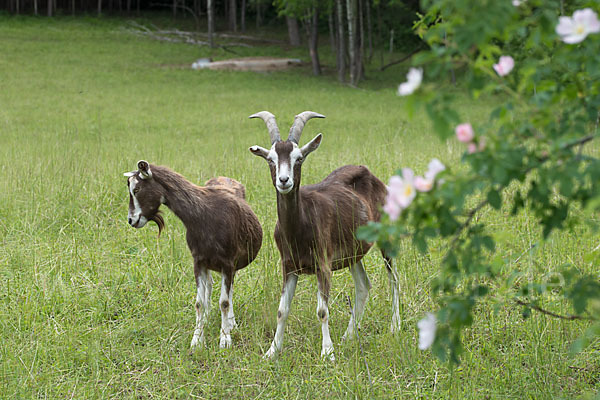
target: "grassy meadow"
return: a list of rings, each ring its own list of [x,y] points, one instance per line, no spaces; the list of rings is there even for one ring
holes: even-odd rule
[[[433,156],[449,165],[458,164],[464,147],[456,141],[442,142],[433,134],[428,119],[419,113],[409,120],[403,100],[394,94],[406,71],[402,65],[376,74],[358,90],[337,84],[330,69],[324,77],[311,77],[309,66],[278,73],[194,71],[186,67],[199,57],[229,58],[228,52],[136,37],[126,31],[127,20],[18,18],[0,17],[0,399],[181,398],[340,399],[353,398],[460,398],[477,399],[570,398],[594,394],[600,387],[600,344],[572,357],[568,349],[587,324],[546,318],[537,314],[523,321],[519,307],[492,301],[479,305],[474,326],[465,333],[465,350],[462,365],[452,368],[417,348],[417,321],[435,307],[429,288],[444,247],[435,245],[425,258],[405,242],[397,262],[400,277],[403,326],[400,334],[390,334],[391,308],[388,281],[381,257],[373,250],[364,262],[373,285],[360,332],[364,358],[356,341],[340,343],[349,318],[346,295],[354,296],[351,275],[345,270],[334,275],[330,308],[330,327],[336,351],[336,363],[320,360],[321,332],[316,313],[316,279],[312,276],[301,276],[288,322],[282,356],[272,363],[261,360],[274,335],[281,283],[279,256],[272,237],[276,217],[275,194],[266,163],[248,152],[250,145],[268,146],[269,138],[264,123],[246,116],[266,109],[276,114],[283,135],[298,112],[311,109],[328,117],[307,123],[303,143],[322,131],[324,141],[303,166],[303,183],[315,183],[343,164],[365,164],[385,182],[400,166],[412,166],[420,174]],[[233,333],[233,348],[222,350],[218,347],[220,323],[217,275],[205,337],[208,345],[191,354],[189,347],[195,322],[193,269],[182,223],[165,208],[166,229],[158,240],[155,223],[137,231],[127,224],[128,196],[123,172],[134,170],[139,159],[171,167],[197,184],[221,174],[245,183],[248,201],[264,226],[265,238],[257,260],[235,277],[234,306],[238,327]],[[597,240],[581,230],[551,237],[547,245],[522,257],[521,267],[550,272],[566,261],[593,272],[582,258],[583,252],[597,246]],[[507,211],[482,213],[505,238],[499,249],[502,256],[516,258],[541,237],[536,221],[525,213],[509,220]],[[460,101],[461,116],[475,124],[484,121],[495,100],[465,100]],[[293,55],[307,59],[306,50],[272,46],[235,49],[242,55]],[[322,38],[324,63],[333,63]]]

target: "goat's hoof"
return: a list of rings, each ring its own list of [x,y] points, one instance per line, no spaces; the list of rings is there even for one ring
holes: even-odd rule
[[[231,336],[229,335],[222,335],[220,338],[220,348],[227,348],[231,347],[232,341]]]
[[[267,360],[271,360],[275,359],[279,352],[280,351],[276,350],[272,345],[269,350],[263,355],[263,359]]]
[[[347,330],[342,337],[342,342],[345,342],[353,339],[354,337],[354,331],[352,330]]]
[[[321,353],[321,357],[326,360],[328,360],[332,362],[335,362],[335,358],[333,346],[329,348],[323,348],[322,352]]]
[[[194,336],[192,339],[190,346],[191,349],[193,350],[204,344],[204,338],[200,336]]]

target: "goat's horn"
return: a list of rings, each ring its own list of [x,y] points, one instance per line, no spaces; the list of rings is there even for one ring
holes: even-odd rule
[[[275,116],[271,113],[267,111],[262,111],[252,115],[248,118],[261,118],[265,123],[269,132],[271,140],[271,144],[281,140],[279,129],[276,122]]]
[[[300,137],[304,127],[308,120],[312,118],[325,118],[325,116],[315,112],[310,111],[306,111],[296,115],[293,123],[289,133],[288,140],[293,142],[297,144],[299,143]]]

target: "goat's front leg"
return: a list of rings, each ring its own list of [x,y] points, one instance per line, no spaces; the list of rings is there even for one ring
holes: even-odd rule
[[[220,306],[222,317],[220,339],[220,347],[223,348],[230,347],[232,342],[230,332],[236,325],[233,309],[233,304],[232,300],[233,294],[233,280],[234,276],[233,273],[227,273],[223,271],[222,273],[221,286],[221,292],[219,304]]]
[[[287,318],[288,318],[292,301],[295,291],[298,279],[298,275],[294,274],[289,274],[284,276],[284,284],[277,314],[277,326],[275,336],[269,349],[263,358],[272,358],[281,351],[283,343],[283,339]]]
[[[355,302],[354,309],[352,314],[346,331],[341,340],[351,339],[354,335],[355,326],[357,329],[360,324],[371,286],[370,282],[361,260],[350,267],[350,271],[352,275],[355,287]]]
[[[330,286],[331,272],[328,268],[325,272],[321,268],[317,272],[318,289],[317,298],[317,316],[321,322],[322,334],[322,349],[321,356],[335,362],[334,350],[333,343],[330,336],[328,321],[329,317],[328,303]]]
[[[398,274],[396,269],[392,262],[392,258],[388,257],[382,252],[384,259],[389,278],[392,295],[392,314],[391,331],[392,333],[399,332],[401,328],[401,320],[399,302],[400,295],[400,291],[398,279]]]
[[[210,302],[210,298],[212,291],[212,279],[209,270],[204,266],[199,263],[195,262],[194,269],[197,287],[197,291],[195,304],[196,314],[196,325],[191,343],[191,348],[194,348],[203,343],[204,343],[204,326],[208,318]]]

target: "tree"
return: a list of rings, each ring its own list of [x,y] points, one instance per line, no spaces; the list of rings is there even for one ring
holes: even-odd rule
[[[600,211],[600,159],[584,152],[584,147],[598,138],[598,125],[600,116],[600,23],[594,10],[571,8],[559,19],[562,1],[473,2],[466,0],[427,0],[427,12],[417,26],[417,31],[431,48],[420,54],[415,61],[423,69],[412,69],[399,89],[399,94],[407,96],[407,106],[412,109],[423,107],[441,138],[457,140],[465,144],[464,168],[451,168],[433,160],[424,176],[415,177],[409,168],[390,179],[389,194],[384,209],[388,216],[382,222],[363,228],[359,237],[376,241],[389,252],[397,251],[400,240],[409,238],[421,253],[426,253],[432,240],[443,241],[445,247],[438,274],[433,281],[432,288],[439,309],[420,321],[420,348],[431,348],[440,359],[458,362],[462,348],[461,332],[473,322],[475,306],[500,287],[506,291],[507,306],[521,308],[525,318],[535,311],[554,318],[588,321],[587,329],[572,349],[580,350],[600,335],[600,283],[598,276],[585,273],[573,263],[552,267],[557,271],[551,278],[540,273],[521,285],[513,285],[513,277],[523,271],[513,270],[508,276],[502,270],[515,267],[498,248],[508,240],[477,217],[484,208],[505,209],[514,217],[523,210],[536,217],[540,228],[538,244],[522,250],[524,254],[543,244],[554,232],[567,230],[574,226],[587,226],[590,235],[597,235],[600,225],[592,219],[578,220],[574,209],[587,216]],[[464,70],[464,85],[473,98],[493,94],[499,105],[491,112],[489,123],[474,127],[453,109],[454,95],[437,89],[435,82],[444,81],[455,66]],[[583,250],[587,261],[598,264],[600,257],[595,250]],[[566,314],[551,309],[558,304],[570,305],[571,312]],[[428,83],[420,88],[421,79]],[[581,7],[587,3],[575,1]]]

